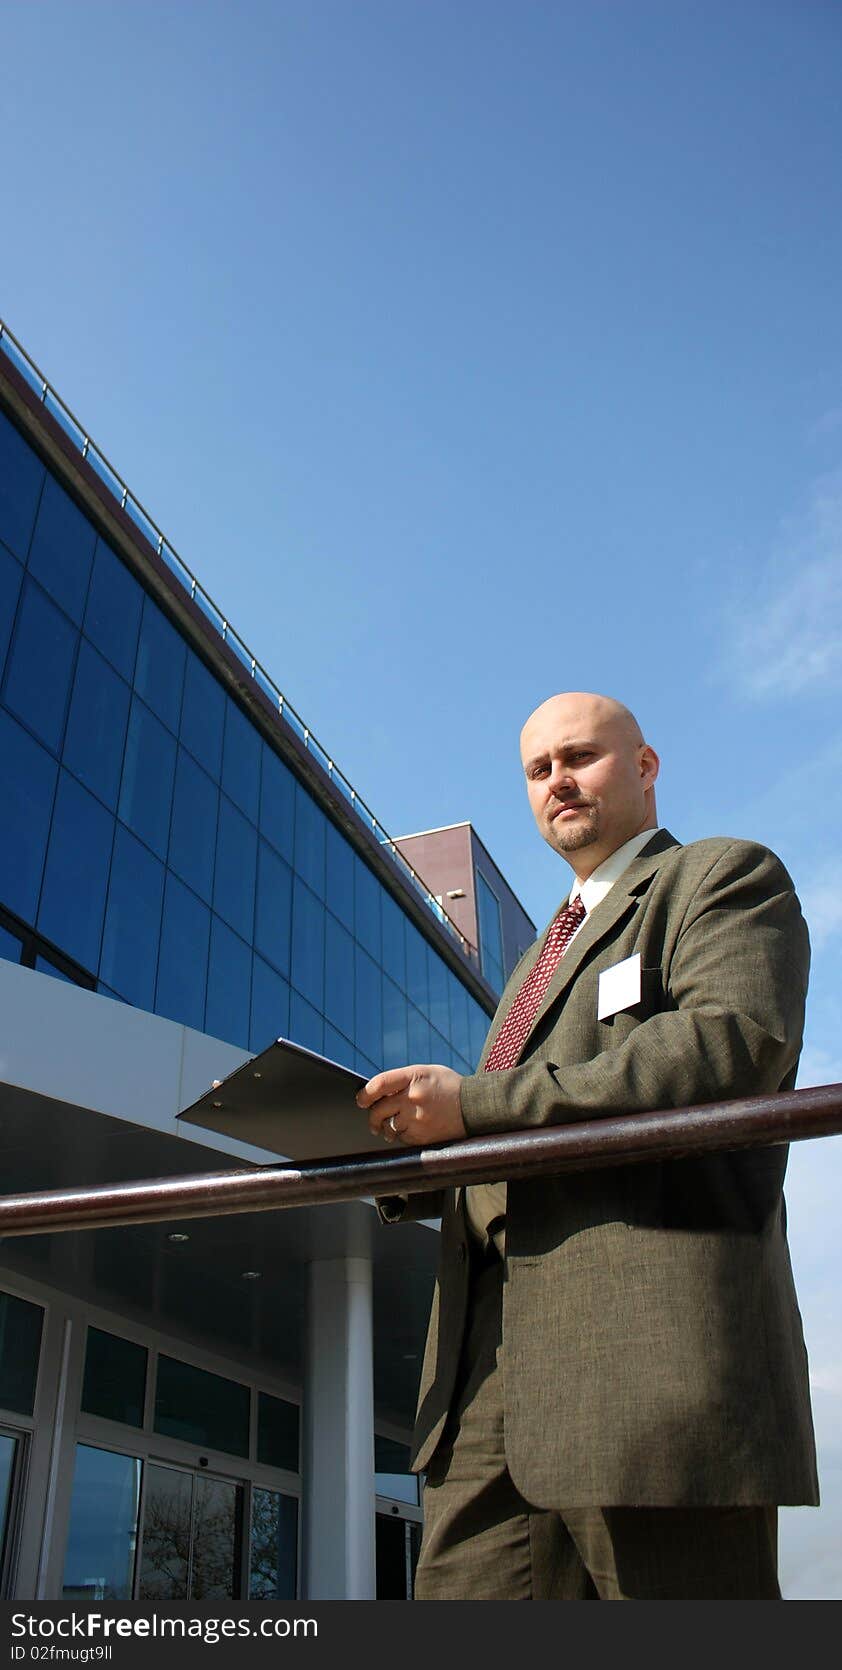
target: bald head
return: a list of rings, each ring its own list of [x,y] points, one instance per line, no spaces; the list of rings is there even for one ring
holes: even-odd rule
[[[624,704],[601,694],[570,692],[550,697],[531,714],[521,732],[521,750],[530,801],[541,834],[555,850],[567,858],[581,881],[635,834],[657,826],[654,787],[659,761],[653,749],[646,743],[636,718]]]

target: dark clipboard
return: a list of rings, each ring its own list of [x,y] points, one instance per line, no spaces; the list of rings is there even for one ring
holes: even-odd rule
[[[355,1106],[355,1094],[366,1081],[362,1075],[284,1038],[279,1038],[177,1115],[178,1121],[232,1137],[294,1160],[314,1160],[364,1152],[384,1152],[383,1140],[369,1132],[367,1114]]]

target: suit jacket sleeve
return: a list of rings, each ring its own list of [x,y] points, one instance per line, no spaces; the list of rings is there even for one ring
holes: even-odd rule
[[[796,1065],[800,1049],[809,958],[807,931],[789,875],[774,854],[752,843],[733,842],[716,857],[683,906],[669,936],[662,973],[664,1001],[658,1012],[641,1021],[619,1047],[570,1057],[563,1015],[537,1055],[505,1071],[475,1074],[462,1082],[462,1108],[465,1127],[471,1135],[561,1123],[619,1113],[690,1105],[778,1090]]]

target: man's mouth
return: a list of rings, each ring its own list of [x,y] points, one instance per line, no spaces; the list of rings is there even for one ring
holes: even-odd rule
[[[563,803],[550,813],[550,821],[554,821],[560,817],[566,817],[583,810],[586,810],[588,803],[581,801]]]

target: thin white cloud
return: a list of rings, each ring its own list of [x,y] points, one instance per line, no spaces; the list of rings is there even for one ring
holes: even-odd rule
[[[777,551],[760,586],[754,576],[750,592],[731,600],[725,632],[726,657],[730,675],[745,695],[756,700],[793,696],[812,689],[842,684],[842,471],[817,481],[805,514],[783,526]]]

